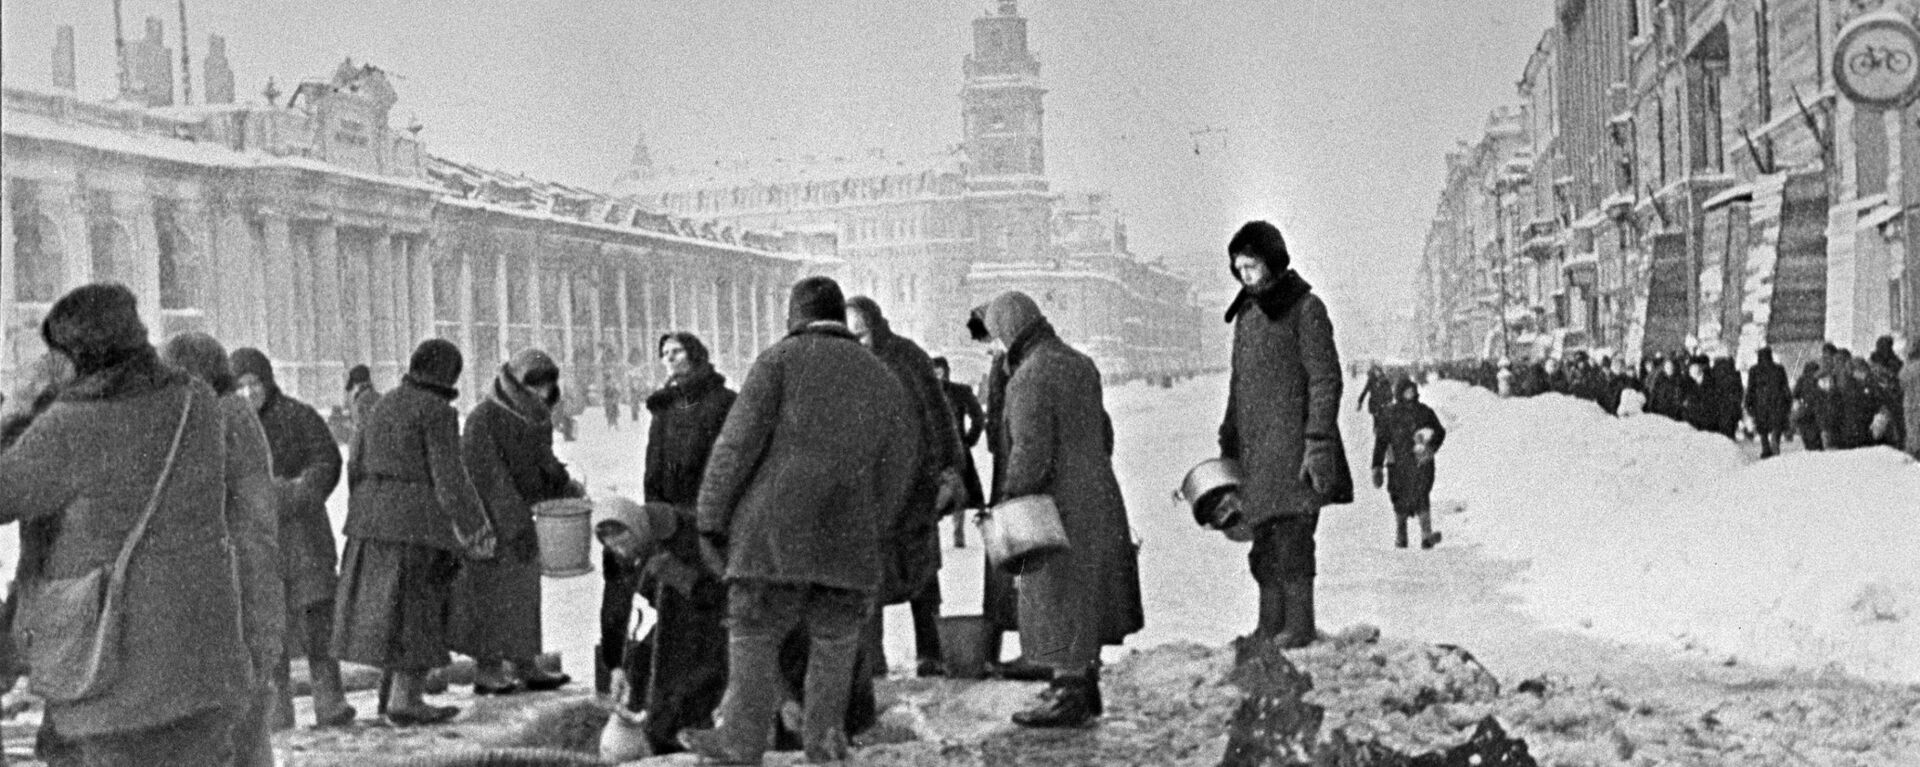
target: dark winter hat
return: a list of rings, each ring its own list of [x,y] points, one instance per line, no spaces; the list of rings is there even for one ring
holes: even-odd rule
[[[229,358],[231,370],[236,378],[251,375],[255,376],[262,384],[272,388],[276,386],[272,364],[264,353],[254,347],[243,347],[233,351]]]
[[[849,312],[858,312],[865,318],[869,326],[877,327],[886,325],[887,320],[878,303],[870,297],[863,295],[859,295],[846,299],[846,307]]]
[[[224,395],[232,392],[235,388],[235,376],[232,372],[225,349],[216,339],[207,334],[199,332],[188,332],[175,335],[166,341],[161,351],[162,360],[209,384],[217,394]]]
[[[843,292],[837,282],[826,276],[811,276],[798,281],[791,289],[787,324],[791,331],[817,321],[846,322],[846,304]]]
[[[1020,340],[1034,326],[1045,321],[1045,316],[1034,300],[1025,293],[1018,291],[1007,291],[994,298],[989,304],[986,315],[986,323],[994,336],[1010,347]]]
[[[1394,384],[1394,395],[1396,399],[1401,399],[1407,391],[1412,391],[1417,395],[1419,391],[1419,387],[1416,381],[1409,377],[1399,377]]]
[[[55,302],[42,323],[41,332],[46,346],[63,354],[73,361],[76,375],[86,375],[111,366],[128,355],[150,347],[147,337],[147,329],[139,318],[136,298],[129,289],[118,283],[91,283],[70,291]]]
[[[972,308],[966,325],[973,341],[985,343],[991,339],[991,333],[987,327],[984,319],[987,308],[985,304]]]
[[[1757,353],[1757,359],[1761,362],[1773,362],[1773,353],[1770,347],[1761,347]]]
[[[1261,260],[1275,277],[1285,274],[1290,268],[1290,258],[1284,238],[1278,228],[1269,222],[1256,220],[1245,223],[1231,239],[1227,248],[1230,272],[1237,273],[1233,266],[1233,259],[1240,254],[1249,255]]]
[[[696,368],[707,366],[710,362],[710,352],[703,342],[693,333],[685,331],[676,331],[662,335],[655,347],[657,352],[664,350],[665,343],[670,340],[677,341],[686,352],[690,363]]]
[[[951,366],[949,360],[944,356],[933,356],[930,363],[937,368],[950,370]]]
[[[464,364],[463,356],[455,344],[444,339],[435,338],[420,342],[410,357],[408,375],[423,383],[452,388],[456,386]]]
[[[557,383],[560,373],[558,366],[547,353],[538,349],[526,349],[515,354],[508,363],[507,369],[514,379],[527,386],[534,386],[553,383]]]
[[[364,364],[357,364],[348,371],[346,382],[346,389],[352,389],[359,385],[372,385],[370,368]]]

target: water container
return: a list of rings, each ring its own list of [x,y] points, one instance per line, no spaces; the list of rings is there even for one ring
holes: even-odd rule
[[[948,675],[953,678],[977,679],[986,677],[987,661],[984,645],[990,628],[985,617],[980,615],[941,616],[937,622],[943,657]]]
[[[1046,495],[1028,495],[1006,501],[979,515],[979,522],[989,561],[1004,571],[1016,571],[1025,559],[1032,556],[1066,550],[1069,543],[1053,498]]]
[[[543,575],[556,578],[572,577],[591,573],[591,544],[593,540],[591,525],[592,502],[583,498],[548,500],[534,505],[533,510]]]

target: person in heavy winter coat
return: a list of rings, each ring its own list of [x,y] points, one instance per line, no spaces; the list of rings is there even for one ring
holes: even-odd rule
[[[415,348],[401,385],[381,397],[355,440],[348,466],[349,498],[333,645],[339,658],[382,668],[390,684],[383,713],[394,726],[442,723],[458,714],[457,707],[428,705],[423,698],[427,673],[449,663],[446,626],[453,582],[463,553],[478,560],[491,557],[497,541],[485,508],[462,460],[458,417],[451,404],[463,362],[457,347],[442,339],[428,339]]]
[[[1762,457],[1778,456],[1782,434],[1789,429],[1793,398],[1785,368],[1774,361],[1771,347],[1763,347],[1758,352],[1757,362],[1748,371],[1744,405],[1754,424],[1754,428],[1762,443]]]
[[[1916,339],[1909,344],[1907,360],[1899,375],[1899,385],[1902,395],[1902,407],[1905,441],[1904,450],[1916,458],[1920,458],[1920,339]]]
[[[1100,374],[1093,361],[1061,340],[1034,301],[1022,292],[1001,293],[988,304],[985,321],[994,338],[1005,346],[1009,375],[1004,402],[1007,465],[1004,493],[1009,500],[1035,495],[1052,497],[1068,542],[1067,550],[1022,561],[1018,570],[1021,643],[1031,660],[1054,669],[1053,682],[1038,706],[1013,715],[1016,724],[1039,727],[1078,726],[1101,714],[1096,667],[1103,639],[1131,635],[1144,625],[1136,557],[1124,502],[1112,465],[1113,433],[1104,405]]]
[[[1418,518],[1421,530],[1421,547],[1428,550],[1441,541],[1441,535],[1432,530],[1430,497],[1435,478],[1434,455],[1444,442],[1446,430],[1432,409],[1419,400],[1419,388],[1414,381],[1403,379],[1395,384],[1396,400],[1376,421],[1373,456],[1371,463],[1374,487],[1386,486],[1396,518],[1396,547],[1408,547],[1407,525],[1409,518]]]
[[[1004,664],[1000,662],[1004,633],[1018,630],[1018,607],[1017,584],[1013,575],[983,558],[983,616],[987,624],[981,651],[990,674],[1007,678],[1040,681],[1051,680],[1052,668],[1029,661],[1024,655]],[[991,506],[1006,500],[1004,493],[1006,468],[1005,415],[1005,392],[1008,375],[1004,350],[992,351],[987,373],[982,383],[985,419],[984,432],[992,462],[987,487],[986,505]],[[978,342],[992,344],[992,335],[984,322],[987,306],[983,304],[971,310],[967,325],[971,338]]]
[[[986,504],[986,496],[971,452],[983,434],[985,423],[984,411],[971,386],[951,381],[951,365],[945,357],[935,357],[933,361],[935,371],[942,388],[955,430],[961,441],[958,467],[965,497],[952,499],[954,509],[976,508]],[[956,548],[965,548],[964,530],[968,520],[965,513],[953,513],[954,540]]]
[[[881,593],[882,606],[909,601],[914,624],[917,670],[921,676],[943,676],[944,662],[938,633],[940,549],[938,526],[944,500],[957,495],[961,486],[958,468],[961,447],[931,357],[914,341],[894,332],[876,301],[864,295],[847,299],[848,328],[889,368],[909,397],[909,426],[920,435],[920,465],[895,529],[889,532],[890,558]],[[868,657],[874,662],[871,672],[883,673],[882,622],[877,612],[868,632]]]
[[[1339,360],[1326,307],[1307,282],[1291,269],[1285,243],[1277,227],[1257,220],[1244,226],[1229,243],[1230,264],[1243,287],[1225,316],[1235,326],[1228,404],[1220,431],[1221,457],[1240,461],[1246,478],[1241,491],[1246,518],[1256,531],[1249,561],[1262,595],[1256,637],[1277,639],[1290,648],[1314,642],[1313,582],[1316,575],[1314,536],[1321,506],[1352,502],[1353,485],[1337,420],[1342,385]]]
[[[1803,371],[1793,385],[1794,407],[1790,419],[1806,450],[1819,451],[1825,448],[1818,416],[1825,407],[1827,392],[1820,387],[1821,363],[1809,361],[1803,367]]]
[[[1713,409],[1712,430],[1730,439],[1735,437],[1742,419],[1744,390],[1740,375],[1731,357],[1715,358],[1707,372],[1707,387],[1711,394],[1709,398]]]
[[[312,681],[316,726],[339,726],[352,722],[358,713],[346,703],[339,665],[331,650],[332,621],[335,610],[337,552],[333,529],[325,504],[338,483],[342,466],[339,448],[325,422],[313,408],[285,394],[277,385],[270,359],[257,349],[245,347],[233,351],[229,360],[239,388],[255,409],[272,453],[275,505],[278,511],[282,577],[285,588],[287,657],[305,654]],[[276,714],[278,727],[293,726],[289,669],[276,669],[284,707]]]
[[[682,742],[692,751],[724,761],[756,763],[767,747],[780,692],[779,649],[795,628],[804,626],[811,642],[804,684],[803,740],[810,760],[829,761],[846,757],[848,704],[864,626],[872,615],[883,578],[884,531],[893,530],[920,461],[920,439],[908,415],[911,401],[889,369],[847,329],[845,303],[837,283],[827,277],[809,277],[794,285],[789,304],[788,335],[757,356],[712,452],[698,497],[698,531],[723,562],[728,591],[729,679],[718,729],[683,731]]]
[[[1394,404],[1394,381],[1377,363],[1369,366],[1366,376],[1366,380],[1356,404],[1356,411],[1364,407],[1370,416],[1377,417],[1381,411]]]
[[[1869,362],[1877,367],[1883,368],[1897,375],[1902,371],[1903,365],[1895,350],[1893,336],[1883,336],[1876,339],[1875,350],[1869,355]]]
[[[1708,379],[1707,364],[1702,358],[1690,362],[1685,373],[1677,379],[1679,402],[1679,419],[1700,431],[1713,432],[1718,414],[1716,395]]]
[[[49,350],[37,358],[23,370],[12,393],[0,403],[0,451],[10,448],[34,421],[56,402],[61,388],[73,379],[72,363],[66,356]],[[24,660],[16,647],[11,631],[0,631],[0,689],[11,690],[24,673]],[[21,536],[23,540],[40,531],[50,535],[56,523],[51,519],[23,522]],[[14,582],[24,582],[26,572],[15,572]]]
[[[558,689],[572,680],[566,675],[546,672],[535,664],[541,649],[541,565],[532,507],[548,500],[579,497],[585,494],[553,452],[550,412],[559,395],[559,368],[544,351],[524,349],[500,368],[488,393],[468,414],[461,442],[462,458],[498,540],[495,558],[464,564],[454,584],[448,647],[476,659],[474,689],[477,694],[509,694],[519,690],[542,691]]]
[[[278,516],[269,443],[250,400],[238,392],[226,350],[213,337],[196,331],[170,337],[161,352],[163,361],[181,369],[210,386],[220,398],[229,460],[238,463],[238,475],[227,484],[226,519],[237,560],[244,629],[254,687],[246,703],[237,710],[232,739],[236,766],[273,767],[271,740],[276,708],[284,706],[285,689],[276,672],[285,665],[284,648],[287,617],[278,538]]]
[[[679,508],[691,515],[712,447],[738,394],[726,386],[727,378],[712,368],[709,350],[697,336],[686,331],[664,334],[657,342],[657,354],[668,376],[665,384],[639,403],[650,415],[643,484],[644,501]],[[646,679],[635,672],[663,652],[658,642],[679,642],[657,629],[642,641],[645,655],[625,663],[627,629],[635,593],[648,591],[629,560],[608,550],[602,557],[604,585],[601,613],[602,633],[600,660],[608,669],[625,669],[630,682]],[[678,655],[668,650],[664,654],[670,665]],[[697,651],[704,649],[690,644],[686,648]]]
[[[238,570],[225,510],[231,489],[249,475],[248,456],[227,449],[226,417],[213,389],[158,359],[128,288],[111,282],[78,287],[54,302],[40,328],[46,346],[71,361],[74,377],[0,458],[0,523],[23,521],[19,587],[113,570],[117,555],[150,505],[154,510],[125,571],[113,663],[97,692],[73,700],[63,695],[47,699],[37,754],[51,764],[205,765],[231,762],[233,721],[255,691]],[[67,676],[81,669],[57,663],[47,647],[30,644],[19,648],[31,670],[33,687],[44,694],[82,680]],[[38,634],[71,630],[70,617],[52,604],[29,601],[18,606],[14,625]]]

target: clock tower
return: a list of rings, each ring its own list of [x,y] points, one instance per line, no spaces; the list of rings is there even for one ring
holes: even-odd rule
[[[978,261],[1029,262],[1045,260],[1049,249],[1052,199],[1045,174],[1043,88],[1039,79],[1040,65],[1028,46],[1027,19],[1019,15],[1016,0],[997,0],[993,9],[973,21],[973,52],[964,61],[965,82],[962,91],[964,149],[967,160],[965,195]]]

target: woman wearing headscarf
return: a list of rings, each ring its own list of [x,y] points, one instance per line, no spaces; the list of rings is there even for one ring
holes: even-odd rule
[[[1111,462],[1113,433],[1104,405],[1100,374],[1093,361],[1061,340],[1034,301],[1022,292],[1010,291],[992,299],[984,320],[993,337],[1006,347],[1007,381],[1003,439],[1006,447],[1005,498],[1049,495],[1055,504],[1070,547],[1023,562],[1018,573],[1020,641],[1033,661],[1052,667],[1055,676],[1037,706],[1014,715],[1015,724],[1032,727],[1080,726],[1101,715],[1096,667],[1103,638],[1129,635],[1143,626],[1137,569],[1124,502]]]
[[[40,758],[54,764],[205,765],[232,761],[232,725],[255,692],[241,609],[241,593],[223,511],[232,481],[245,474],[240,457],[227,450],[224,411],[212,389],[159,359],[140,318],[133,293],[117,283],[95,283],[76,288],[54,303],[40,328],[47,347],[71,361],[74,377],[0,458],[0,522],[24,522],[18,583],[25,593],[40,593],[38,585],[112,571],[120,551],[147,516],[147,524],[125,569],[113,663],[94,684],[56,648],[58,641],[21,646],[34,690],[47,702],[38,747]],[[14,625],[54,640],[75,630],[68,613],[36,598],[19,606]]]
[[[464,464],[480,497],[499,543],[494,559],[466,563],[455,582],[449,647],[476,659],[475,692],[484,696],[559,689],[572,680],[566,674],[549,674],[535,663],[542,650],[540,558],[532,507],[544,501],[583,496],[583,492],[553,452],[551,410],[559,397],[559,368],[546,352],[531,348],[520,352],[500,368],[489,391],[467,416],[461,447]]]
[[[443,723],[459,713],[456,707],[427,705],[424,696],[427,673],[448,664],[447,622],[452,586],[463,553],[476,560],[492,557],[496,536],[462,459],[458,417],[451,404],[464,359],[453,343],[437,338],[422,342],[414,351],[402,383],[377,401],[364,428],[357,432],[347,471],[350,490],[333,644],[339,658],[381,668],[391,684],[382,714],[392,725],[403,726]]]
[[[279,690],[274,672],[283,662],[286,614],[277,536],[278,525],[268,440],[250,401],[238,392],[225,349],[210,335],[192,331],[171,337],[163,347],[161,359],[208,384],[220,398],[228,457],[236,472],[228,481],[226,520],[234,542],[246,642],[254,680],[253,694],[237,713],[233,736],[236,766],[272,767],[271,734],[275,723],[271,717],[286,692]]]

